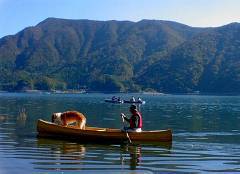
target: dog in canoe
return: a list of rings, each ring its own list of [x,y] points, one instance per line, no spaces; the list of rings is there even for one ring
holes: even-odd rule
[[[65,111],[67,112],[59,113],[53,113],[52,116],[52,123],[54,123],[58,125],[67,126],[69,124],[76,123],[77,126],[81,129],[85,129],[86,119],[86,118],[83,114],[76,111]]]

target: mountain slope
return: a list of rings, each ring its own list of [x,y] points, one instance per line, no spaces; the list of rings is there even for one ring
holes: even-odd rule
[[[5,37],[0,40],[0,60],[2,72],[9,71],[13,72],[13,76],[11,77],[5,73],[2,74],[0,79],[3,84],[12,84],[12,86],[7,86],[4,88],[21,88],[21,83],[25,82],[28,88],[48,88],[35,83],[40,81],[47,82],[54,82],[49,87],[60,86],[70,88],[76,88],[80,86],[86,86],[91,90],[109,90],[113,91],[126,90],[136,90],[139,88],[133,83],[132,79],[138,72],[158,60],[161,55],[165,55],[168,51],[183,43],[202,29],[192,28],[185,25],[173,22],[144,20],[136,23],[127,21],[108,21],[70,20],[49,18],[35,26],[27,28],[15,35]]]
[[[240,82],[240,24],[235,23],[210,30],[199,34],[176,48],[166,56],[164,60],[160,60],[155,64],[149,67],[146,71],[139,75],[141,79],[137,81],[141,84],[147,84],[148,87],[169,92],[188,92],[192,91],[213,92],[240,92],[239,86]]]
[[[194,91],[211,92],[240,92],[240,71],[239,67],[240,53],[240,24],[234,23],[224,26],[216,28],[195,28],[182,24],[170,21],[144,20],[138,22],[122,21],[69,20],[65,19],[48,18],[37,25],[33,27],[29,27],[12,36],[6,36],[0,40],[0,90],[44,89],[42,90],[59,89],[75,89],[84,88],[95,91],[137,91],[149,89],[165,92],[190,92]]]

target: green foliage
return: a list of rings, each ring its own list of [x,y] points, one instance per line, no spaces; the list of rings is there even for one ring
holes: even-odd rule
[[[41,77],[39,77],[35,80],[34,84],[34,88],[38,90],[44,90],[48,91],[53,90],[65,90],[66,88],[66,84],[64,82],[60,82],[45,76]]]
[[[114,92],[124,91],[124,88],[122,83],[119,80],[118,81],[116,77],[109,75],[104,75],[100,77],[98,77],[100,78],[95,80],[97,81],[93,81],[89,86],[91,90],[92,89],[94,91]]]

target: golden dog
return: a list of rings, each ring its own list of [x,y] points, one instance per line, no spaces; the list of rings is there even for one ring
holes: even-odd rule
[[[67,112],[59,113],[53,113],[52,116],[52,122],[59,125],[66,126],[69,124],[75,123],[76,122],[78,127],[81,129],[85,129],[86,119],[86,118],[83,114],[76,111],[65,111]]]

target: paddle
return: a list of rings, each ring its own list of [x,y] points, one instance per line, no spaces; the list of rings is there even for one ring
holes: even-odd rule
[[[127,137],[130,144],[132,144],[132,142],[127,131],[127,130],[124,129],[125,133],[126,133],[126,137]],[[125,123],[124,116],[122,113],[121,115],[123,123],[124,128],[125,127]]]

